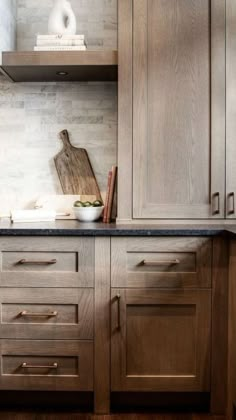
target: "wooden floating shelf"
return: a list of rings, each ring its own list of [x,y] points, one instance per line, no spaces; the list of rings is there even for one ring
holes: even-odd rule
[[[117,81],[118,73],[118,51],[104,50],[106,51],[52,51],[40,52],[36,51],[24,52],[3,52],[1,69],[4,74],[14,82],[40,82],[63,81]]]

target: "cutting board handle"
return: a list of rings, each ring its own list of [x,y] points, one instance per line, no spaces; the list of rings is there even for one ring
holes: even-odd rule
[[[63,130],[59,133],[59,137],[60,137],[63,143],[64,147],[64,149],[71,148],[72,146],[70,142],[68,131],[65,129]]]

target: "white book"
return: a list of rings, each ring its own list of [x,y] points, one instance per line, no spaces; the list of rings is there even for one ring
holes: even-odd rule
[[[85,36],[82,34],[77,34],[73,35],[67,34],[62,35],[59,34],[55,35],[37,35],[37,39],[40,40],[53,40],[57,39],[72,40],[84,40]]]
[[[86,46],[47,46],[35,46],[34,49],[34,51],[84,51],[87,49]]]
[[[81,39],[77,40],[72,40],[60,39],[50,40],[44,39],[46,40],[37,39],[37,46],[83,46],[84,44],[84,40]]]

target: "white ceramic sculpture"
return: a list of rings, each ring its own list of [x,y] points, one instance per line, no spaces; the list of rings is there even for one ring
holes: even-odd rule
[[[48,34],[63,35],[67,34],[72,35],[76,34],[76,18],[71,6],[70,2],[67,0],[54,0],[54,4],[53,8],[49,17],[48,28]]]

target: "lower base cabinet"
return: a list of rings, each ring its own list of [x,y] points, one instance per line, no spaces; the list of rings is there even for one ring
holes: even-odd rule
[[[210,391],[211,323],[211,290],[172,290],[112,289],[112,307],[111,376],[111,385],[112,391],[166,391],[170,392],[205,391]]]
[[[125,398],[136,398],[136,393],[193,393],[209,399],[209,411],[215,414],[224,414],[227,406],[228,324],[228,238],[219,237],[145,237],[48,238],[38,237],[1,237],[0,242],[0,347],[0,391],[68,391],[94,394],[94,411],[98,414],[108,414],[115,397],[125,394]],[[231,287],[234,288],[234,261],[231,256]],[[231,293],[231,313],[234,307],[234,293]]]

